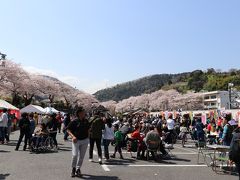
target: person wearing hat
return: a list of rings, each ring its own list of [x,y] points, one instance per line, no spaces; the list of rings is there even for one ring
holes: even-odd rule
[[[81,171],[81,169],[83,162],[87,149],[89,141],[89,132],[90,126],[89,122],[86,118],[85,114],[85,110],[83,108],[79,108],[76,112],[76,119],[70,122],[66,128],[68,133],[71,137],[72,139],[72,168],[71,177],[76,177],[74,176],[80,177],[82,176]]]

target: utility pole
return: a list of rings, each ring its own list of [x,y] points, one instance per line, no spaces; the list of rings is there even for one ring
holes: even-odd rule
[[[232,87],[235,85],[232,83],[228,83],[229,99],[229,109],[232,109]]]

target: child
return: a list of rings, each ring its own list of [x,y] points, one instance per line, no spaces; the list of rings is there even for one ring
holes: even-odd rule
[[[118,151],[120,155],[120,159],[123,159],[121,147],[123,139],[123,135],[122,134],[119,130],[119,126],[120,125],[116,124],[114,126],[114,130],[115,134],[114,132],[115,145],[115,149],[114,153],[111,157],[111,158],[115,158],[116,152]]]

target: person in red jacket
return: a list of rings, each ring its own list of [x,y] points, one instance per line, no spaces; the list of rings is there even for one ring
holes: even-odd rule
[[[134,139],[138,140],[137,155],[137,159],[140,159],[140,155],[141,151],[143,151],[142,155],[142,159],[144,157],[144,153],[143,148],[144,150],[143,145],[143,138],[144,138],[140,133],[140,127],[139,125],[135,125],[135,129],[131,136],[132,139]]]

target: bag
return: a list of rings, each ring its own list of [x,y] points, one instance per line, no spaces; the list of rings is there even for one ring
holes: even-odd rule
[[[229,159],[235,162],[236,163],[240,163],[240,138],[239,140],[240,136],[240,133],[237,133],[232,142],[230,149],[229,155]]]
[[[229,124],[227,124],[228,130],[227,129],[226,140],[227,142],[231,142],[233,135],[233,131],[234,129],[232,128],[234,127]]]

